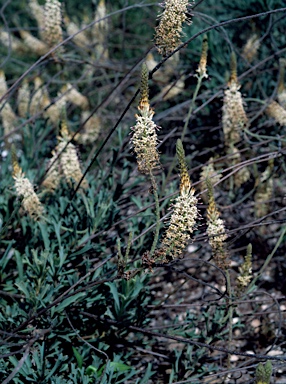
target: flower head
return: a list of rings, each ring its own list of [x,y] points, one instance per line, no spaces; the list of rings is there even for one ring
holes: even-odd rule
[[[167,260],[178,258],[182,253],[189,241],[193,232],[196,221],[198,214],[197,203],[197,199],[194,195],[195,189],[190,189],[188,193],[179,195],[176,199],[172,207],[174,212],[172,213],[169,226],[163,238],[162,243],[163,253]]]
[[[136,116],[136,125],[132,128],[133,134],[131,140],[132,145],[137,158],[138,168],[140,172],[147,174],[153,169],[157,168],[160,164],[159,154],[156,147],[158,143],[157,132],[158,127],[156,125],[152,120],[154,113],[149,104],[148,95],[148,75],[149,73],[145,63],[142,68],[141,83],[141,89],[140,87],[141,95],[138,108],[139,112]]]
[[[277,102],[273,101],[269,104],[269,105],[266,110],[267,115],[272,118],[278,123],[283,126],[286,126],[286,110],[280,105]]]
[[[75,146],[70,142],[71,138],[65,120],[63,120],[61,124],[61,136],[58,137],[58,144],[52,154],[53,155],[49,162],[49,169],[47,173],[46,179],[44,180],[43,184],[48,190],[52,191],[56,189],[59,183],[61,177],[63,176],[70,187],[74,183],[78,184],[81,180],[83,175]],[[88,187],[88,183],[85,178],[81,183],[81,187],[86,188]]]
[[[240,291],[247,287],[251,281],[253,276],[252,275],[252,244],[249,244],[247,248],[247,253],[245,257],[244,262],[240,268],[239,269],[240,274],[237,278],[238,290]]]
[[[27,48],[27,50],[29,50],[34,53],[40,56],[45,55],[49,50],[49,48],[47,44],[41,40],[37,38],[27,31],[24,31],[20,30],[19,32],[24,44]]]
[[[25,177],[25,175],[16,160],[14,158],[13,165],[13,177],[15,181],[15,186],[16,192],[18,196],[23,198],[22,203],[23,208],[29,215],[31,217],[36,220],[42,215],[43,211],[43,207],[39,200],[38,196],[37,196],[31,183],[28,178]]]
[[[62,41],[62,29],[61,25],[62,21],[61,8],[61,3],[57,0],[46,0],[44,11],[44,19],[45,25],[44,34],[46,43],[51,47],[58,44]]]
[[[108,50],[106,46],[106,42],[108,33],[108,21],[106,18],[107,12],[106,7],[105,0],[100,0],[97,7],[94,17],[95,22],[96,21],[91,30],[91,35],[93,43],[95,46],[96,57],[106,59],[108,59]]]
[[[180,38],[182,33],[182,25],[185,21],[189,21],[186,14],[189,3],[189,0],[166,0],[163,5],[165,9],[164,10],[160,17],[160,23],[156,29],[155,38],[155,44],[159,53],[165,56],[169,55],[172,51],[178,47],[181,42]]]
[[[172,213],[169,226],[162,240],[162,247],[157,254],[163,257],[163,261],[168,261],[180,257],[183,251],[190,239],[194,229],[198,215],[197,203],[197,199],[194,195],[195,191],[191,186],[190,178],[188,173],[183,146],[181,140],[178,140],[176,148],[177,156],[179,162],[180,172],[180,194],[176,199],[173,205],[173,213]]]
[[[244,44],[242,55],[249,63],[253,61],[253,60],[257,55],[258,50],[260,45],[260,40],[257,34],[252,34],[248,39],[245,45]]]
[[[229,85],[228,89],[225,91],[224,96],[222,114],[222,122],[225,140],[225,143],[228,145],[237,143],[240,139],[240,133],[243,128],[246,124],[248,120],[244,108],[243,103],[242,96],[239,90],[240,86],[236,82],[232,81]]]
[[[240,135],[241,131],[246,124],[248,120],[245,112],[243,103],[242,96],[239,90],[240,86],[237,79],[237,65],[236,56],[234,52],[232,52],[230,60],[230,78],[228,84],[228,89],[225,91],[224,96],[222,114],[222,123],[226,145],[230,146],[236,143],[240,140]]]
[[[209,243],[211,246],[215,261],[218,267],[226,270],[229,264],[225,248],[225,240],[227,239],[227,235],[225,231],[225,227],[224,222],[219,216],[220,216],[215,203],[213,188],[211,183],[209,179],[207,179],[208,192],[209,196],[209,203],[207,211],[207,232],[209,239]]]
[[[25,118],[27,115],[29,107],[30,99],[30,92],[28,83],[25,79],[19,88],[18,93],[17,99],[18,105],[18,113],[20,117]]]

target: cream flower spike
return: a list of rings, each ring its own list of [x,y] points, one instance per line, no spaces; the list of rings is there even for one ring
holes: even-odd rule
[[[44,21],[45,25],[44,34],[45,41],[50,48],[56,45],[62,41],[63,37],[62,27],[61,25],[62,23],[61,4],[58,0],[46,0],[44,8]]]
[[[0,104],[0,116],[2,120],[2,124],[4,129],[4,135],[6,135],[10,133],[15,127],[17,119],[17,117],[8,101],[4,99]],[[6,81],[5,73],[1,70],[0,71],[0,99],[4,96],[6,95],[8,88]]]
[[[38,55],[41,56],[45,55],[49,50],[49,49],[48,45],[44,42],[40,40],[31,34],[27,31],[22,31],[20,30],[19,32],[22,39],[25,45],[29,50]]]
[[[159,16],[160,20],[159,24],[156,28],[155,37],[155,44],[159,53],[164,56],[168,56],[171,52],[179,46],[181,42],[182,28],[183,23],[186,21],[190,23],[188,19],[186,14],[188,9],[189,4],[189,0],[166,0],[163,4],[164,8],[165,8],[161,15]],[[193,3],[191,1],[191,6]]]
[[[16,54],[20,54],[27,53],[28,50],[24,43],[19,39],[12,35],[11,33],[0,29],[0,43],[4,46],[9,49],[13,49],[11,50],[18,53]]]
[[[239,291],[244,291],[246,286],[247,287],[251,281],[253,277],[252,268],[252,245],[250,242],[247,247],[247,253],[245,257],[244,262],[239,269],[240,274],[239,275],[236,280],[237,280],[237,286]]]
[[[173,259],[179,258],[190,240],[195,226],[198,215],[197,203],[197,199],[194,195],[195,191],[192,187],[188,173],[185,157],[183,146],[181,140],[178,140],[176,148],[177,150],[177,157],[179,162],[180,172],[180,195],[176,198],[172,207],[173,211],[170,221],[170,224],[162,241],[162,249],[158,251],[158,255],[163,256],[163,262],[167,262]]]
[[[26,118],[28,113],[30,101],[30,91],[28,81],[25,79],[22,83],[18,90],[17,100],[18,108],[18,113],[20,117],[25,118]]]
[[[37,195],[34,190],[33,186],[29,180],[25,175],[22,170],[17,161],[16,156],[12,148],[13,168],[13,177],[15,181],[15,187],[17,196],[22,197],[22,206],[29,216],[35,220],[39,219],[42,215],[44,210],[42,205]]]
[[[106,46],[107,37],[108,33],[108,24],[107,19],[105,19],[98,22],[96,22],[93,26],[91,33],[93,44],[95,44],[95,48],[96,56],[97,58],[108,59],[109,56],[107,47]],[[100,0],[97,7],[94,17],[95,22],[96,21],[105,18],[107,13],[106,8],[105,0]]]
[[[228,89],[225,90],[224,95],[222,113],[222,123],[225,141],[226,146],[230,146],[236,143],[240,140],[240,135],[243,128],[244,128],[248,121],[244,108],[242,96],[239,90],[240,86],[237,79],[236,60],[235,54],[232,52],[231,59],[231,72],[230,79],[228,85]]]
[[[75,186],[79,183],[82,178],[83,174],[81,170],[79,159],[77,153],[76,148],[70,141],[71,136],[68,131],[66,121],[63,121],[61,127],[61,135],[62,136],[58,137],[59,143],[56,148],[55,152],[59,155],[61,169],[64,176],[68,184],[72,187],[73,181],[77,184]],[[81,184],[81,187],[85,189],[88,188],[88,183],[86,179],[84,179]]]
[[[139,171],[145,174],[149,174],[151,170],[159,167],[160,163],[159,154],[156,147],[158,143],[157,132],[156,134],[157,127],[153,120],[154,111],[150,108],[148,96],[149,98],[148,79],[149,73],[146,64],[142,65],[141,87],[140,91],[141,93],[140,102],[138,107],[139,113],[136,117],[136,125],[132,128],[133,134],[131,139],[131,143],[135,152]]]
[[[246,42],[246,43],[243,48],[242,53],[242,57],[244,58],[250,63],[254,60],[257,55],[259,47],[260,47],[260,40],[257,34],[256,33],[252,35],[251,35]]]
[[[272,101],[266,109],[266,111],[267,115],[275,120],[275,122],[276,122],[282,126],[286,126],[286,110],[280,105],[276,102],[274,101]]]
[[[219,211],[217,209],[214,197],[213,187],[209,179],[206,180],[208,189],[209,201],[207,212],[207,232],[209,239],[209,243],[211,246],[215,262],[218,267],[225,270],[229,267],[229,262],[225,247],[225,241],[227,238],[224,222],[220,217]]]

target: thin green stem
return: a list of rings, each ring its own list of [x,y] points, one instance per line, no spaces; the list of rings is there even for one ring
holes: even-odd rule
[[[285,225],[281,232],[281,234],[273,250],[267,257],[262,267],[259,272],[256,276],[252,281],[248,287],[247,291],[250,292],[252,287],[254,286],[256,282],[261,276],[268,265],[271,261],[278,248],[282,242],[285,234],[286,232],[286,227]]]
[[[181,141],[183,142],[188,126],[191,116],[195,106],[195,102],[202,83],[202,79],[206,76],[202,75],[201,76],[197,76],[198,79],[196,87],[193,96],[188,112],[183,129],[181,136]],[[163,183],[162,187],[162,191],[165,190],[165,186],[166,186],[168,181],[175,166],[176,160],[176,158],[174,157],[170,166],[165,180]]]
[[[233,315],[232,296],[232,292],[230,276],[229,269],[227,269],[226,272],[227,289],[228,295],[228,308],[229,306],[228,313],[228,320],[229,324],[228,335],[228,347],[229,351],[231,349],[231,345],[233,332],[232,325],[233,319]],[[229,369],[231,368],[230,355],[229,353],[228,355],[227,364],[227,368]]]
[[[154,253],[158,243],[160,226],[160,209],[158,193],[157,188],[157,184],[154,176],[151,170],[150,171],[150,178],[153,191],[153,193],[155,201],[155,205],[156,223],[155,232],[152,246],[150,252],[150,256],[151,258]]]
[[[266,105],[266,101],[265,100],[261,100],[257,98],[244,98],[244,101],[247,102],[255,102],[259,103],[263,105]]]
[[[199,76],[198,75],[198,80],[193,96],[192,100],[185,122],[183,130],[181,136],[182,143],[186,134],[186,133],[190,118],[195,106],[195,102],[199,91],[202,83],[202,81],[205,76],[203,75]]]
[[[256,134],[251,132],[246,128],[244,128],[244,130],[245,134],[246,134],[253,137],[259,139],[257,140],[264,139],[270,139],[274,141],[278,140],[276,141],[286,142],[286,139],[280,138],[282,137],[277,137],[264,135]]]

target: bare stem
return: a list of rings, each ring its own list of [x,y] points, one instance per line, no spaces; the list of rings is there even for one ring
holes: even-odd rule
[[[196,99],[202,83],[203,78],[206,76],[202,75],[199,75],[201,76],[197,76],[198,79],[196,87],[193,96],[188,112],[183,129],[181,136],[181,141],[183,142],[188,126],[190,119],[191,116],[195,106]],[[175,156],[170,166],[165,180],[162,187],[162,190],[164,190],[170,177],[175,165],[176,160]]]
[[[154,254],[158,241],[159,236],[160,222],[160,210],[158,193],[157,188],[157,184],[154,176],[151,170],[150,171],[150,178],[153,191],[153,193],[155,201],[155,205],[156,223],[155,232],[152,246],[150,252],[150,257]]]

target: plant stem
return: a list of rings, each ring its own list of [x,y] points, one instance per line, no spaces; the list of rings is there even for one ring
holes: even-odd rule
[[[192,100],[185,122],[183,130],[181,136],[181,141],[183,142],[187,129],[191,115],[193,111],[195,106],[195,102],[199,91],[202,83],[202,79],[205,77],[202,75],[200,76],[198,76],[198,80],[193,96]]]
[[[154,176],[151,170],[150,171],[150,178],[153,191],[153,193],[155,201],[155,205],[156,223],[155,232],[152,246],[150,252],[150,256],[151,258],[154,253],[158,242],[159,235],[160,223],[160,210],[158,193],[157,188],[157,184]]]
[[[280,138],[282,137],[277,137],[264,135],[256,134],[251,132],[246,128],[244,128],[244,130],[245,134],[246,134],[255,138],[256,138],[261,141],[262,138],[262,140],[265,139],[269,139],[274,140],[272,141],[278,140],[282,142],[286,142],[286,139]]]
[[[228,302],[229,309],[228,310],[229,323],[228,342],[228,347],[229,351],[231,349],[232,335],[232,327],[233,315],[232,296],[232,292],[230,276],[229,269],[226,270],[227,287],[228,297],[229,297]],[[231,368],[230,355],[229,353],[228,355],[227,364],[227,368],[229,369]]]
[[[190,118],[195,106],[195,102],[202,83],[202,81],[204,77],[203,75],[197,77],[198,79],[197,83],[193,96],[188,112],[183,129],[181,136],[181,141],[183,142],[188,126]],[[167,183],[175,166],[176,158],[174,157],[170,166],[165,180],[162,187],[162,191],[164,190]]]
[[[285,225],[281,232],[281,234],[273,250],[267,257],[264,263],[259,272],[256,276],[252,281],[248,287],[247,291],[249,292],[256,282],[261,276],[268,265],[271,261],[278,248],[282,242],[285,234],[286,232],[286,227]]]

